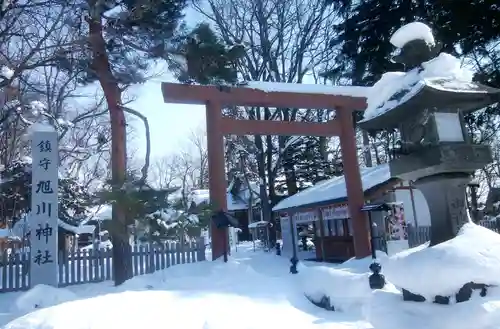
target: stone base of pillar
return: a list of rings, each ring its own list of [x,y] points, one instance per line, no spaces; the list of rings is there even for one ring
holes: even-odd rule
[[[432,246],[454,238],[464,224],[470,221],[468,213],[466,198],[466,188],[471,179],[469,174],[465,173],[440,174],[418,179],[414,184],[423,194],[427,202],[430,214],[431,226],[431,233],[430,246]]]
[[[458,303],[469,301],[475,290],[481,292],[478,294],[482,297],[486,297],[487,293],[488,286],[483,284],[478,284],[471,282],[463,285],[461,289],[453,296],[444,296],[436,295],[432,301],[433,303],[445,305],[450,304],[450,301]],[[403,297],[403,301],[421,302],[425,302],[426,298],[418,294],[409,291],[405,289],[402,289]]]

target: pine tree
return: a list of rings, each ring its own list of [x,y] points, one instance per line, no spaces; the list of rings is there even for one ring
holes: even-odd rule
[[[77,53],[73,51],[62,53],[59,67],[65,68],[73,74],[78,74],[81,83],[98,82],[103,90],[110,115],[112,144],[111,151],[112,187],[118,194],[126,181],[126,123],[125,112],[131,112],[122,103],[123,90],[131,84],[144,82],[147,70],[155,59],[165,59],[172,64],[177,63],[176,58],[183,55],[175,52],[182,45],[187,45],[187,40],[191,40],[179,24],[183,10],[187,4],[187,0],[150,0],[146,2],[137,0],[106,1],[102,0],[88,0],[83,3],[78,3],[74,8],[74,16],[71,26],[77,28],[82,34],[88,36],[88,47]],[[122,204],[124,199],[119,197],[113,205],[113,219],[115,231],[111,233],[114,242],[113,253],[113,263],[116,286],[132,277],[132,267],[131,250],[128,240],[126,205]],[[191,34],[205,40],[210,38],[209,28],[200,28]],[[192,78],[203,83],[211,80],[198,73]],[[209,64],[202,72],[208,74],[214,72]],[[81,25],[80,17],[84,17],[87,26]],[[206,64],[212,63],[206,60]]]
[[[31,211],[31,181],[32,177],[31,170],[31,158],[26,158],[21,160],[17,160],[0,170],[0,176],[2,180],[0,184],[0,212],[3,218],[12,217],[12,225],[15,225],[17,221],[26,215]],[[91,196],[82,185],[78,183],[75,179],[59,177],[59,219],[68,224],[74,226],[78,226],[81,220],[85,218],[87,214],[87,210],[91,203]]]
[[[344,174],[341,163],[332,163],[332,159],[326,158],[320,151],[320,137],[310,136],[306,136],[300,138],[300,143],[295,143],[286,149],[290,156],[285,158],[283,165],[283,168],[287,168],[289,165],[293,166],[296,178],[298,191],[300,191],[323,180]],[[276,187],[280,193],[291,192],[286,190],[286,186],[285,182],[278,181]]]
[[[203,23],[198,25],[187,35],[179,39],[176,45],[177,53],[181,54],[177,61],[174,60],[170,62],[170,68],[181,82],[196,82],[202,84],[234,84],[238,81],[237,70],[237,64],[239,59],[245,54],[245,50],[244,46],[238,44],[226,45],[217,37],[208,24]]]
[[[115,203],[119,202],[125,206],[127,215],[126,220],[129,227],[135,226],[136,237],[142,242],[161,244],[167,241],[175,240],[180,241],[185,241],[187,237],[199,236],[201,229],[207,226],[209,215],[207,205],[202,205],[192,208],[187,208],[181,200],[169,201],[169,196],[180,189],[176,187],[164,189],[157,189],[143,183],[139,174],[128,170],[127,181],[122,189],[118,191],[112,189],[111,181],[100,191],[96,195],[94,202],[99,204],[106,203]]]
[[[353,4],[349,1],[337,1],[343,4],[344,20],[335,27],[339,33],[337,37],[329,42],[333,48],[337,45],[340,49],[335,68],[324,73],[328,76],[338,78],[343,76],[357,85],[371,85],[380,78],[383,73],[393,70],[402,70],[401,66],[392,62],[391,58],[394,48],[388,40],[399,27],[414,21],[421,21],[431,26],[437,39],[440,43],[443,51],[461,56],[484,50],[491,41],[497,40],[500,36],[500,20],[498,16],[498,6],[494,0],[481,1],[477,0],[468,2],[458,6],[454,2],[395,0],[388,1],[374,0],[368,0]]]

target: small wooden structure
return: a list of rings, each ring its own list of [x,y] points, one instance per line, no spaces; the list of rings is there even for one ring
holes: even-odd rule
[[[245,87],[185,85],[173,83],[162,83],[163,100],[168,103],[198,104],[206,106],[207,136],[207,143],[209,170],[209,186],[214,205],[227,211],[226,192],[226,183],[224,159],[224,144],[223,139],[225,135],[276,135],[293,136],[297,135],[316,136],[339,136],[347,186],[347,194],[350,202],[348,206],[353,225],[353,242],[355,255],[360,258],[370,255],[370,240],[369,233],[366,229],[366,214],[361,212],[364,200],[359,167],[352,111],[363,111],[366,107],[366,87],[338,87],[319,85],[306,85],[279,83],[249,82]],[[325,123],[263,120],[241,120],[223,116],[221,109],[228,106],[246,106],[288,108],[332,109],[336,111],[335,119]],[[218,229],[211,223],[212,259],[214,260],[224,255],[227,243],[227,229]]]
[[[350,212],[349,199],[345,192],[345,178],[341,176],[321,182],[294,195],[278,203],[273,210],[279,214],[281,225],[283,245],[283,255],[290,256],[294,254],[300,259],[313,259],[327,261],[344,261],[355,256],[354,234],[355,230]],[[383,198],[388,191],[393,191],[399,188],[400,180],[391,178],[388,165],[384,165],[364,169],[361,175],[364,189],[364,200],[368,201]],[[298,230],[308,230],[312,233],[315,250],[304,250],[298,247]],[[364,224],[364,229],[369,232],[368,219]]]

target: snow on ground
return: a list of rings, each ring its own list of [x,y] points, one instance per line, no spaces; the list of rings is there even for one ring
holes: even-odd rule
[[[289,274],[289,260],[271,253],[253,252],[251,245],[240,245],[227,264],[220,262],[204,262],[174,266],[164,271],[135,278],[115,289],[109,282],[56,289],[48,287],[37,287],[25,293],[0,294],[0,308],[6,312],[0,319],[3,323],[15,317],[19,317],[2,328],[8,329],[54,329],[145,328],[167,327],[173,329],[191,329],[312,328],[355,329],[371,328],[369,324],[352,314],[326,311],[311,304],[305,297],[298,284],[298,276]],[[36,305],[46,307],[23,316],[28,311],[34,309]]]
[[[56,305],[77,299],[79,297],[72,292],[66,289],[58,289],[50,286],[44,285],[38,285],[26,293],[21,294],[15,301],[14,308],[19,311],[28,313],[37,309],[51,306]]]
[[[364,317],[372,324],[375,329],[487,329],[500,329],[500,293],[497,288],[489,290],[488,295],[484,297],[475,296],[469,301],[461,303],[449,305],[438,305],[430,303],[403,302],[401,293],[390,288],[374,292],[370,303],[366,304],[364,308]],[[452,276],[449,281],[454,281]]]
[[[364,318],[376,328],[391,329],[413,328],[440,329],[500,329],[500,290],[498,286],[500,282],[500,235],[473,223],[466,223],[455,238],[432,247],[427,244],[407,250],[386,259],[381,259],[382,266],[386,279],[398,287],[403,287],[414,293],[419,293],[431,301],[435,295],[452,296],[466,283],[471,282],[494,285],[498,287],[489,287],[486,297],[480,297],[478,291],[474,291],[470,301],[459,303],[450,298],[451,305],[437,305],[430,302],[417,303],[411,302],[402,302],[402,293],[394,288],[374,292],[370,303],[364,304]]]
[[[468,223],[462,229],[457,237],[444,243],[428,248],[428,244],[402,251],[390,257],[377,253],[378,259],[382,265],[382,271],[388,283],[384,289],[371,292],[368,281],[369,274],[367,269],[371,262],[369,258],[360,260],[352,259],[338,266],[325,266],[320,263],[316,266],[300,267],[298,275],[303,292],[316,302],[320,302],[323,297],[328,297],[331,305],[337,310],[351,314],[356,314],[377,329],[500,329],[500,253],[500,235],[473,223]],[[451,305],[438,305],[429,301],[421,303],[413,302],[404,302],[400,288],[404,287],[412,292],[421,294],[432,301],[435,295],[451,296],[455,294],[465,283],[472,282],[496,285],[498,287],[489,287],[486,297],[480,297],[478,291],[474,292],[470,301],[457,303],[451,298]]]
[[[0,294],[0,324],[6,329],[56,329],[143,328],[169,327],[173,329],[282,328],[385,329],[500,329],[500,287],[489,287],[487,297],[480,297],[476,292],[469,302],[439,305],[428,302],[404,302],[398,286],[410,282],[418,293],[426,292],[430,295],[454,291],[466,282],[498,284],[500,273],[500,237],[495,233],[471,223],[466,225],[454,240],[429,248],[425,245],[401,252],[391,257],[377,252],[378,261],[383,265],[382,272],[390,282],[384,289],[372,292],[368,283],[370,258],[358,260],[352,259],[340,265],[311,262],[299,263],[297,276],[289,274],[289,260],[260,250],[253,252],[252,244],[240,244],[226,265],[221,261],[178,265],[153,274],[136,277],[116,289],[110,282],[77,286],[61,289],[39,286],[25,293]],[[306,297],[319,300],[326,295],[337,311],[327,311],[313,305]],[[83,317],[82,312],[90,312]]]
[[[315,263],[321,265],[312,265],[306,262],[307,266],[300,266],[298,275],[300,282],[300,286],[305,295],[312,300],[319,303],[325,296],[329,298],[330,304],[334,306],[336,311],[349,312],[356,312],[357,308],[359,311],[363,305],[368,302],[371,297],[371,292],[368,279],[370,274],[369,267],[373,261],[370,257],[362,259],[351,259],[339,265],[333,266],[325,266],[321,263]],[[377,256],[378,260],[388,258],[385,253],[378,251]]]

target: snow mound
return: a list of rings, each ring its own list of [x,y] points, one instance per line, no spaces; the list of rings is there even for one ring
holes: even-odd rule
[[[334,306],[336,311],[350,311],[358,308],[370,300],[372,292],[369,283],[369,277],[371,274],[369,267],[373,260],[369,257],[361,259],[351,259],[334,268],[327,266],[317,266],[307,267],[299,264],[299,277],[302,290],[309,299],[319,304],[324,297],[328,297],[331,306]],[[384,258],[388,257],[383,253],[379,251],[379,255]]]
[[[421,295],[427,299],[433,299],[435,295],[448,296],[455,294],[465,284],[471,282],[490,285],[500,285],[500,235],[488,229],[472,223],[466,223],[455,238],[437,245],[430,247],[426,244],[399,253],[382,261],[382,268],[387,280],[396,286]]]
[[[348,311],[363,304],[370,296],[371,292],[368,281],[369,273],[354,273],[341,269],[336,269],[324,266],[316,266],[303,269],[299,272],[299,276],[302,289],[307,297],[313,301],[319,303],[325,296],[329,298],[330,304],[335,307],[335,310]]]
[[[19,296],[14,303],[15,310],[25,313],[30,312],[36,309],[44,308],[63,303],[77,299],[77,295],[67,289],[54,287],[46,285],[37,285]]]
[[[382,114],[399,105],[409,100],[421,90],[426,84],[437,85],[434,81],[444,79],[449,80],[446,85],[458,93],[460,89],[470,91],[468,88],[451,88],[458,83],[463,87],[467,87],[472,81],[473,73],[471,70],[462,67],[460,60],[452,55],[445,53],[440,53],[437,57],[423,63],[421,68],[416,68],[408,72],[390,72],[383,74],[379,81],[371,88],[367,98],[367,108],[364,114],[364,121]],[[394,96],[394,95],[405,92],[404,96],[399,99],[390,99]]]
[[[435,43],[433,33],[430,27],[423,23],[419,22],[412,22],[401,27],[393,34],[390,40],[391,44],[398,48],[402,48],[409,42],[415,40],[424,40],[427,44],[434,45]]]
[[[358,273],[362,273],[369,272],[369,266],[372,264],[373,260],[371,257],[366,257],[361,259],[357,259],[354,257],[339,265],[339,268],[352,272]],[[384,251],[376,250],[377,261],[381,262],[389,257],[387,255]]]
[[[493,289],[489,288],[487,297],[480,297],[475,295],[467,302],[444,306],[428,303],[403,302],[401,293],[396,291],[379,290],[374,292],[372,298],[371,303],[365,305],[363,311],[365,319],[370,322],[374,328],[393,329],[442,329],[446,328],[461,329],[496,329],[500,328],[500,293],[497,288]],[[436,273],[445,268],[444,263]]]

